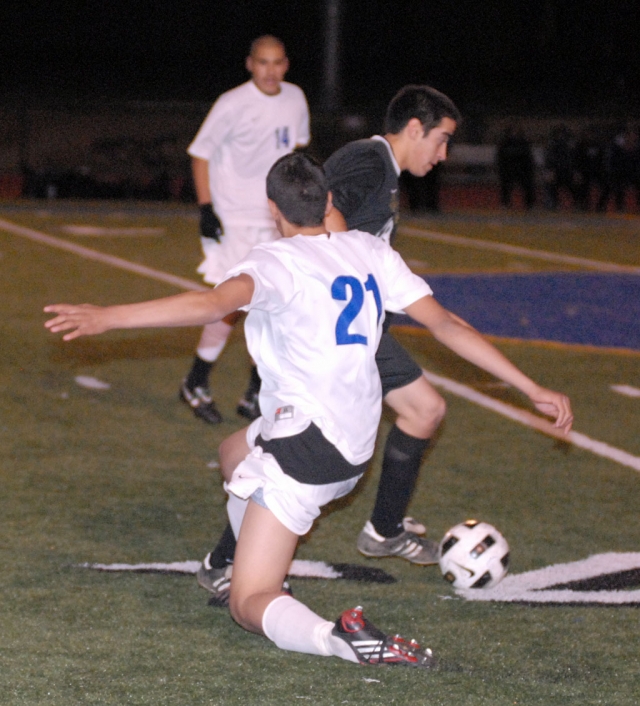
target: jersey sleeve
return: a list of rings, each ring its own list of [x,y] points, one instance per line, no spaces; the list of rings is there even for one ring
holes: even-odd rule
[[[225,96],[221,96],[213,105],[188,148],[187,151],[190,156],[209,161],[216,150],[232,133],[234,124],[233,113]]]
[[[295,293],[295,281],[290,269],[274,254],[256,245],[246,257],[228,271],[225,276],[224,281],[240,274],[247,274],[254,280],[254,291],[251,302],[247,305],[240,308],[244,311],[256,309],[272,313],[279,311],[288,305]]]
[[[340,150],[331,156],[324,165],[330,191],[332,192],[333,204],[342,214],[349,225],[349,214],[356,212],[370,194],[376,192],[383,182],[385,169],[382,157],[373,150],[351,150]]]
[[[300,122],[298,127],[296,143],[295,146],[300,148],[308,145],[311,139],[310,126],[310,121],[308,105],[304,93],[300,90],[300,100],[301,104],[300,117]]]
[[[404,313],[405,308],[425,296],[433,296],[433,291],[425,280],[412,272],[399,254],[386,243],[376,239],[375,246],[379,250],[382,258],[387,288],[386,300],[383,304],[385,310],[396,313]]]

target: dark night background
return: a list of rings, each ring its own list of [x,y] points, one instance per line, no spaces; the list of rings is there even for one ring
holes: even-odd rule
[[[463,110],[544,115],[594,114],[637,115],[640,100],[640,54],[638,47],[640,4],[635,0],[448,0],[341,0],[341,100],[347,109],[386,103],[400,85],[410,82],[427,82],[450,94]],[[126,99],[208,101],[247,78],[243,65],[250,40],[263,33],[274,33],[285,41],[292,62],[288,79],[304,87],[313,110],[322,107],[325,6],[323,0],[253,0],[170,2],[103,0],[16,3],[9,0],[0,7],[2,29],[0,94],[6,98],[19,95],[28,100]]]

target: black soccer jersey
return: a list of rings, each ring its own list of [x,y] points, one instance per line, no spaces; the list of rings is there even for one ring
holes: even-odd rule
[[[381,137],[377,137],[355,141],[345,145],[328,158],[324,166],[335,207],[342,213],[349,229],[356,229],[370,233],[391,243],[394,239],[399,213],[399,170],[387,142]]]

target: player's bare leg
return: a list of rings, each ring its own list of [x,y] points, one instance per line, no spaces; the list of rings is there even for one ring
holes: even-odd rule
[[[417,480],[422,460],[430,439],[440,424],[446,411],[445,401],[428,382],[423,375],[409,384],[391,391],[385,396],[385,402],[399,415],[387,438],[384,452],[382,469],[375,504],[371,517],[358,538],[358,549],[368,557],[399,556],[411,562],[424,565],[437,563],[437,542],[419,537],[413,530],[417,524],[419,531],[423,529],[418,523],[408,524],[405,517]]]
[[[250,500],[247,507],[239,534],[231,583],[230,609],[232,617],[243,627],[252,632],[263,634],[262,620],[265,609],[273,600],[282,594],[282,586],[291,563],[299,537],[285,527],[270,511]]]

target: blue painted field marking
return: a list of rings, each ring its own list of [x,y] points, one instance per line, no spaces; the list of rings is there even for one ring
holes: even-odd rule
[[[577,272],[536,273],[513,274],[433,275],[425,276],[439,302],[469,322],[484,334],[502,337],[554,341],[562,343],[640,349],[640,276],[625,273]],[[397,317],[397,324],[410,324],[408,317]]]

